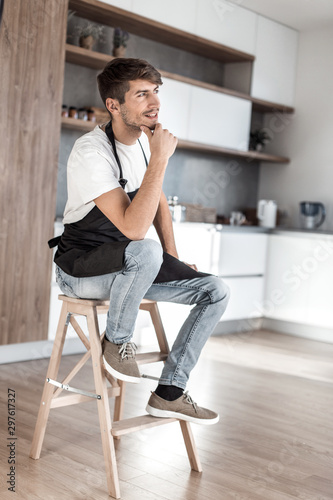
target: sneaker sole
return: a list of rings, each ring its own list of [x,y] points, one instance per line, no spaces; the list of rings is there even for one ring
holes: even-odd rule
[[[181,413],[164,410],[157,409],[147,404],[146,410],[151,416],[163,418],[176,418],[180,420],[184,420],[193,423],[204,425],[213,425],[219,421],[219,415],[213,419],[202,419],[189,416]]]
[[[106,370],[113,376],[117,379],[125,382],[136,383],[140,383],[141,379],[142,378],[137,377],[133,377],[128,375],[122,374],[124,373],[119,372],[110,366],[107,362],[104,356],[103,357],[103,362]]]

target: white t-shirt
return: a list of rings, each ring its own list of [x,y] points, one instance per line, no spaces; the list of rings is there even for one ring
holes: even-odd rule
[[[97,125],[94,130],[80,137],[75,143],[68,160],[67,169],[67,178],[68,200],[65,208],[63,222],[64,224],[76,222],[84,218],[95,206],[94,199],[111,190],[121,187],[118,181],[120,175],[119,168],[115,159],[111,144],[105,132]],[[128,180],[124,192],[132,192],[140,187],[146,170],[146,165],[142,150],[138,141],[133,145],[125,145],[115,140],[117,151],[122,168],[124,178]],[[140,140],[148,162],[150,157],[148,137],[142,132]]]

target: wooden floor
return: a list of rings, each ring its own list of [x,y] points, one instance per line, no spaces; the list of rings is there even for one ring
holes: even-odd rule
[[[210,427],[192,426],[203,467],[203,474],[190,471],[179,425],[176,423],[123,437],[116,445],[123,500],[286,500],[294,498],[305,500],[333,500],[333,494],[333,389],[333,345],[315,342],[266,331],[211,338],[207,345],[193,374],[188,388],[196,401],[220,412],[221,418],[218,424]],[[40,460],[36,461],[28,458],[29,450],[47,366],[47,359],[16,364],[2,365],[0,369],[1,392],[0,397],[0,498],[23,500],[108,500],[96,406],[95,402],[52,410]],[[17,454],[16,493],[8,492],[6,483],[8,474],[7,387],[16,390],[16,450]],[[126,416],[133,416],[143,413],[150,392],[156,385],[151,381],[143,379],[140,385],[127,385]],[[73,387],[91,388],[91,372],[88,366],[72,382]],[[63,357],[61,371],[64,375],[76,360],[77,356]]]

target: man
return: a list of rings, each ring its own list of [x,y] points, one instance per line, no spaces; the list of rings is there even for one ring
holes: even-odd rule
[[[110,123],[96,128],[76,141],[68,161],[68,198],[64,215],[64,233],[60,239],[55,257],[57,280],[62,292],[72,297],[102,299],[111,299],[103,345],[103,361],[106,369],[118,379],[135,383],[140,381],[140,373],[135,360],[135,345],[131,341],[140,303],[143,298],[195,305],[181,329],[166,362],[157,388],[151,396],[146,409],[151,415],[159,417],[174,417],[198,423],[209,424],[217,422],[219,417],[215,412],[197,406],[184,390],[190,374],[204,345],[226,308],[229,293],[225,284],[217,277],[197,272],[196,267],[179,262],[173,233],[172,222],[167,201],[161,187],[169,159],[175,151],[177,140],[168,130],[164,130],[158,120],[160,104],[158,93],[162,81],[159,72],[145,61],[138,59],[118,59],[111,61],[98,77],[99,92],[111,117]],[[144,237],[152,223],[156,228],[161,244]]]

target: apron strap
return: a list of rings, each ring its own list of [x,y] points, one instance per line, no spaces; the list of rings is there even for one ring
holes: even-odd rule
[[[112,127],[112,123],[111,121],[106,125],[105,130],[105,132],[112,146],[113,151],[120,173],[120,177],[118,181],[122,188],[124,189],[128,181],[126,181],[128,180],[123,178],[123,174],[121,165],[118,154],[116,148],[114,135]]]

